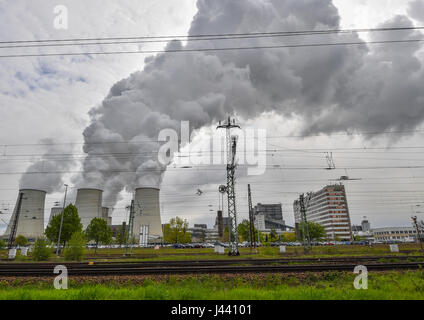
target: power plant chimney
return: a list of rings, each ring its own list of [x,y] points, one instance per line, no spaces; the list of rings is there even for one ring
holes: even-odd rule
[[[18,218],[18,222],[15,236],[23,235],[30,241],[34,241],[38,238],[44,236],[44,209],[45,205],[46,191],[29,189],[21,189],[18,194],[23,194],[21,206]],[[9,237],[10,235],[13,222],[16,218],[19,199],[18,200],[6,231],[5,236]]]
[[[145,234],[146,228],[148,231],[148,242],[158,242],[159,238],[162,238],[163,236],[160,213],[160,201],[159,197],[160,189],[156,188],[138,188],[135,193],[134,204],[134,210],[135,212],[133,230],[133,234],[140,243],[140,233]]]
[[[92,219],[97,218],[103,218],[102,197],[102,190],[96,189],[78,189],[76,199],[75,205],[78,211],[78,214],[81,220],[83,227],[84,231],[90,223]]]

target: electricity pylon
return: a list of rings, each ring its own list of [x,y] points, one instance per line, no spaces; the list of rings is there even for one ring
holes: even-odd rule
[[[237,144],[237,136],[231,136],[231,129],[237,128],[240,129],[240,126],[236,125],[234,119],[233,121],[229,116],[227,124],[222,125],[221,121],[217,129],[226,129],[227,157],[227,185],[228,207],[228,214],[230,221],[231,225],[231,229],[229,235],[229,256],[236,256],[240,255],[238,248],[238,241],[237,218],[236,204],[235,187],[235,172],[236,166],[235,159]]]

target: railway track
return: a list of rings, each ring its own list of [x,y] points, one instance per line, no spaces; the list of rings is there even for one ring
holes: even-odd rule
[[[87,265],[68,269],[68,275],[81,276],[105,276],[130,275],[191,274],[247,273],[288,273],[311,272],[336,271],[353,271],[356,264],[319,264],[317,265],[282,265],[276,266],[272,265],[250,266],[195,266],[173,267],[144,267],[128,265],[116,267],[102,265],[95,267]],[[48,268],[5,268],[0,270],[0,276],[29,276],[33,277],[54,276],[53,267]],[[423,267],[424,263],[408,262],[402,263],[387,263],[365,264],[369,271],[419,269]]]
[[[90,265],[87,263],[61,263],[67,267],[69,275],[87,275],[96,276],[119,275],[165,274],[210,273],[240,273],[275,272],[279,273],[292,272],[342,271],[352,271],[356,265],[361,264],[367,266],[370,271],[377,270],[412,269],[417,269],[424,266],[424,262],[410,262],[406,261],[391,263],[380,263],[377,261],[383,257],[353,257],[348,259],[344,258],[308,259],[298,259],[226,260],[174,261],[155,261],[136,263],[127,262],[119,263],[97,263]],[[53,276],[53,270],[57,264],[49,263],[6,263],[0,265],[0,276]],[[390,257],[402,260],[407,260],[402,258],[424,259],[422,256],[408,257],[394,257]],[[302,265],[301,263],[312,263]]]
[[[350,257],[337,257],[315,258],[288,258],[266,259],[223,259],[187,260],[168,260],[146,261],[99,262],[94,262],[95,264],[110,265],[123,265],[128,264],[144,266],[187,266],[191,265],[195,266],[202,265],[208,266],[219,265],[249,264],[254,265],[278,264],[301,263],[319,263],[323,262],[334,263],[351,263],[365,261],[369,262],[378,261],[382,259],[390,260],[394,259],[402,261],[407,260],[424,260],[424,256],[355,256]],[[30,267],[36,267],[41,265],[48,266],[54,266],[59,263],[13,263],[9,262],[7,263],[0,264],[0,270],[3,266],[16,267],[24,266],[24,264]],[[69,263],[61,263],[71,267],[81,265],[79,266],[87,265],[87,262]],[[6,258],[2,261],[8,261]]]

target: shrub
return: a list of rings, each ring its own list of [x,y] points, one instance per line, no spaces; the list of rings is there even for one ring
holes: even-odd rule
[[[0,249],[5,249],[6,247],[6,242],[4,240],[0,240]]]
[[[72,260],[81,261],[85,251],[86,242],[87,242],[85,237],[83,233],[81,232],[77,232],[72,235],[72,236],[64,251],[65,260]]]
[[[34,260],[37,261],[47,261],[51,255],[51,249],[46,245],[48,244],[46,239],[42,238],[38,238],[35,243],[34,246],[33,254],[32,255]]]

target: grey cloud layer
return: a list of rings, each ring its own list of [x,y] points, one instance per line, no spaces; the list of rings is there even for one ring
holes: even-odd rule
[[[86,159],[84,163],[85,174],[76,180],[80,185],[100,187],[108,192],[106,197],[112,204],[118,200],[117,194],[126,187],[131,188],[146,185],[159,185],[166,168],[157,162],[157,133],[164,128],[179,129],[180,120],[189,121],[193,129],[208,125],[235,113],[246,119],[256,117],[265,111],[274,111],[286,116],[299,115],[305,120],[304,132],[312,133],[351,130],[378,130],[412,128],[420,124],[424,118],[423,62],[415,55],[421,47],[416,44],[378,46],[349,46],[303,49],[256,50],[174,54],[161,54],[146,60],[146,67],[114,85],[101,105],[91,111],[92,122],[84,132]],[[339,28],[339,15],[331,0],[197,0],[198,12],[194,18],[189,34],[202,34],[331,29]],[[263,45],[347,41],[360,41],[356,34],[318,37],[260,39],[188,43],[187,48]],[[408,17],[398,16],[383,26],[399,26],[412,25]],[[120,156],[101,158],[93,155],[99,153],[137,153],[137,156]],[[412,32],[393,35],[396,40],[415,36]],[[106,142],[131,141],[127,144],[93,144],[93,142]],[[179,41],[168,43],[168,48],[179,48],[183,46]],[[112,173],[117,169],[135,171],[136,174]],[[94,173],[98,168],[104,171]]]

